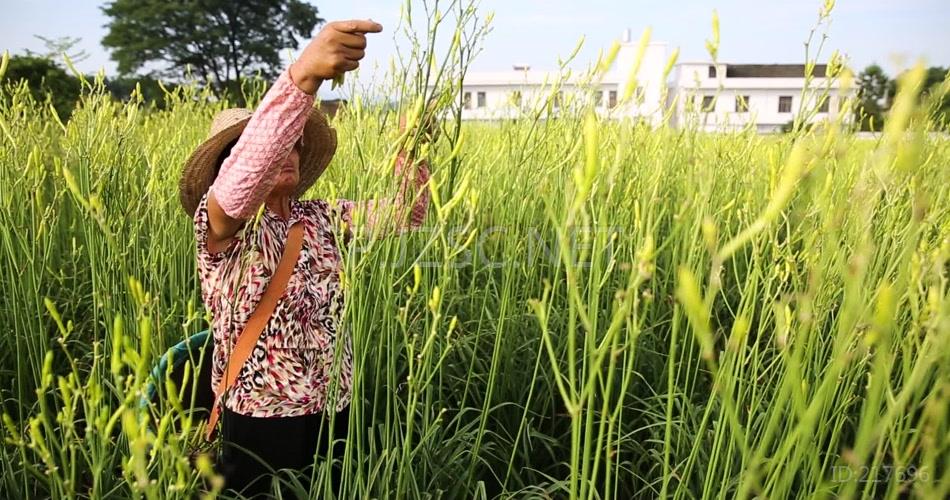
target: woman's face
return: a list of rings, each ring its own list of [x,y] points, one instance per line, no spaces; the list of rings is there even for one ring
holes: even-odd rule
[[[277,180],[272,190],[273,193],[291,196],[295,191],[299,181],[299,167],[301,143],[299,139],[294,145],[289,155],[281,165],[277,175]]]

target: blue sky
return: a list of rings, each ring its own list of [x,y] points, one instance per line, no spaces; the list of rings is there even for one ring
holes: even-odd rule
[[[738,63],[800,63],[804,57],[803,43],[816,19],[822,0],[634,0],[547,0],[481,0],[481,10],[495,12],[494,27],[472,70],[507,70],[515,63],[525,63],[539,69],[555,69],[558,56],[567,56],[583,34],[586,38],[584,49],[580,52],[578,68],[595,59],[599,49],[607,47],[629,27],[635,41],[646,26],[653,28],[653,39],[681,47],[681,61],[707,60],[703,41],[711,35],[711,10],[718,9],[721,23],[720,61]],[[923,56],[932,65],[950,66],[950,0],[837,0],[827,46],[847,54],[858,69],[876,61],[892,74]],[[77,66],[90,73],[104,66],[107,74],[113,74],[116,68],[99,42],[104,35],[107,19],[98,8],[105,2],[94,0],[0,0],[0,48],[19,54],[25,49],[42,50],[43,45],[33,34],[49,37],[76,36],[83,38],[79,46],[92,56]],[[394,50],[394,38],[401,0],[355,0],[339,2],[313,0],[325,19],[373,18],[389,29],[371,38],[361,71],[368,74],[376,64],[385,69]]]

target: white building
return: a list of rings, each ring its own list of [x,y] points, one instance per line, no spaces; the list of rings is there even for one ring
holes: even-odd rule
[[[615,118],[626,117],[643,119],[655,125],[666,119],[673,126],[693,125],[703,130],[729,130],[745,127],[752,121],[760,132],[775,131],[792,121],[803,105],[821,108],[809,118],[812,122],[822,120],[837,111],[839,99],[839,83],[825,80],[825,65],[815,65],[809,93],[805,93],[804,65],[737,65],[705,63],[678,63],[665,79],[664,74],[669,57],[667,43],[652,43],[646,48],[636,77],[634,99],[623,105],[621,101],[637,58],[637,42],[632,42],[627,29],[613,65],[599,82],[582,81],[583,75],[572,74],[561,80],[558,93],[554,93],[558,73],[533,70],[521,64],[508,71],[467,73],[462,88],[462,120],[498,120],[536,113],[550,105],[553,109],[590,99],[594,100],[598,114]],[[815,95],[830,95],[815,106]]]
[[[812,71],[813,77],[806,91],[805,66],[790,64],[753,65],[745,64],[737,65],[702,63],[677,64],[670,86],[672,90],[669,105],[673,112],[671,122],[672,126],[684,126],[691,123],[706,131],[741,129],[753,123],[759,132],[774,132],[793,121],[799,112],[813,124],[837,115],[841,103],[840,82],[825,78],[826,65],[815,65]]]

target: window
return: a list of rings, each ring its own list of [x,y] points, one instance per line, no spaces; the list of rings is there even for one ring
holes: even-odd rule
[[[792,96],[780,96],[779,100],[778,113],[790,113],[792,109]]]
[[[562,103],[562,97],[563,99],[562,91],[558,91],[551,97],[552,108],[557,109],[561,107]]]
[[[603,94],[604,94],[602,90],[597,90],[599,91],[596,91],[594,99],[595,107],[599,108],[603,106]]]
[[[830,108],[830,104],[831,96],[826,96],[821,99],[819,106],[818,112],[823,113],[828,113]]]
[[[714,65],[710,65],[708,68],[708,77],[711,78],[716,78],[717,76],[717,67]]]
[[[477,107],[480,108],[484,108],[486,105],[486,93],[484,92],[477,92]]]
[[[610,90],[608,96],[608,106],[609,108],[613,108],[617,106],[617,91],[615,90]]]
[[[519,107],[521,106],[522,102],[522,94],[520,90],[517,90],[512,92],[511,97],[511,101],[514,106]]]
[[[740,113],[749,112],[749,102],[750,96],[746,95],[736,96],[735,110]]]
[[[471,101],[471,92],[464,92],[463,97],[463,105],[464,109],[471,109],[472,106]]]
[[[709,112],[714,111],[715,107],[715,96],[702,96],[702,111]]]

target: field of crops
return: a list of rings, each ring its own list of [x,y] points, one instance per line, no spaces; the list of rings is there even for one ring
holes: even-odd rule
[[[433,202],[424,229],[379,240],[358,238],[345,249],[346,323],[356,350],[356,382],[346,443],[341,498],[839,498],[946,498],[950,488],[950,139],[930,135],[925,103],[918,101],[911,71],[881,139],[858,139],[836,125],[769,138],[750,133],[712,134],[598,119],[582,109],[552,121],[540,116],[495,124],[472,124],[442,123],[448,132],[431,151]],[[224,106],[189,88],[174,91],[163,110],[113,102],[91,81],[80,106],[65,124],[21,87],[4,85],[0,93],[0,388],[3,404],[0,498],[186,498],[221,486],[203,458],[192,468],[188,455],[200,441],[200,428],[176,411],[138,407],[149,369],[167,347],[208,326],[196,279],[192,225],[176,198],[179,171],[190,150],[204,138],[212,113]],[[329,169],[307,197],[366,199],[394,191],[387,163],[396,134],[395,113],[357,103],[334,119],[341,144]],[[312,477],[279,476],[316,496],[328,483],[324,461]]]

